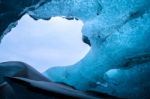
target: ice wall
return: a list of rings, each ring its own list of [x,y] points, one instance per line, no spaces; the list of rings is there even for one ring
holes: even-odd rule
[[[124,98],[130,98],[135,99],[140,98],[150,98],[149,91],[150,93],[150,81],[149,77],[150,73],[150,66],[149,68],[150,60],[150,45],[149,41],[150,35],[150,0],[48,0],[45,4],[33,11],[28,11],[28,14],[35,19],[49,19],[55,16],[62,16],[68,19],[79,19],[83,21],[84,25],[82,30],[84,41],[91,45],[91,49],[89,53],[79,62],[74,65],[65,67],[59,67],[51,68],[44,73],[50,80],[58,82],[63,82],[73,86],[81,90],[93,90],[107,93],[111,95],[118,96]]]
[[[23,15],[29,11],[34,9],[40,6],[46,2],[46,0],[0,0],[0,28],[1,26],[0,31],[0,39],[14,27],[17,25],[17,20],[19,20]]]

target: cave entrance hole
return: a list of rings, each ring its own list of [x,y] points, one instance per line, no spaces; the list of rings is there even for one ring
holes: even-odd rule
[[[87,53],[89,50],[89,46],[84,43],[83,44],[81,30],[83,25],[82,21],[78,20],[68,20],[61,17],[55,17],[49,20],[39,20],[37,21],[33,19],[28,15],[24,15],[18,22],[18,25],[14,28],[4,37],[0,46],[0,62],[9,61],[21,61],[29,64],[39,71],[43,72],[49,68],[51,67],[58,66],[62,66],[71,65],[82,59]]]

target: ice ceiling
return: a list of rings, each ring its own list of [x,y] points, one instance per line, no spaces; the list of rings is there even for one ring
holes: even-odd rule
[[[56,67],[48,70],[44,73],[50,80],[58,82],[63,82],[67,84],[71,85],[81,90],[94,90],[107,93],[118,97],[135,99],[139,98],[150,98],[149,91],[150,93],[150,81],[149,77],[150,73],[150,45],[149,41],[150,35],[150,0],[45,0],[45,2],[40,5],[44,0],[33,0],[32,2],[29,0],[23,2],[25,3],[20,3],[23,0],[20,0],[17,7],[12,6],[13,10],[6,9],[5,13],[1,14],[0,18],[2,23],[0,24],[2,28],[0,29],[1,37],[7,32],[9,31],[12,26],[14,26],[16,21],[20,18],[22,14],[27,13],[35,19],[43,19],[47,20],[55,16],[64,16],[69,19],[75,18],[83,21],[84,25],[82,29],[83,37],[87,39],[83,40],[91,46],[91,51],[79,62],[71,66],[65,67]],[[6,4],[6,8],[14,3],[14,1],[17,2],[17,0],[13,0],[11,1],[6,0],[1,3]],[[10,4],[5,3],[10,2]]]

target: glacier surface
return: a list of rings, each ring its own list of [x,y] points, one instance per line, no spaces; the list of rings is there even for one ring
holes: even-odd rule
[[[150,71],[150,45],[149,41],[150,35],[150,0],[47,0],[44,4],[33,10],[29,10],[25,12],[35,19],[42,19],[47,20],[52,17],[59,16],[65,17],[68,19],[79,19],[83,21],[84,25],[82,29],[83,40],[91,46],[91,50],[89,52],[82,60],[75,64],[71,66],[61,67],[56,67],[48,69],[44,74],[46,77],[55,82],[62,82],[75,87],[80,90],[92,90],[107,93],[111,95],[123,98],[140,99],[144,98],[145,99],[150,98],[149,91],[150,93],[150,77],[149,79]],[[2,30],[1,34],[6,34]],[[13,23],[9,22],[9,26]],[[9,27],[4,29],[6,31]]]

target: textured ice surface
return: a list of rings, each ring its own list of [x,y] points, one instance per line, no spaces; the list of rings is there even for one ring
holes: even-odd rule
[[[49,0],[49,1],[34,11],[28,11],[29,15],[36,19],[49,19],[55,16],[62,16],[70,19],[72,18],[81,19],[84,23],[82,31],[83,35],[90,41],[91,49],[89,53],[79,62],[72,66],[66,67],[58,67],[52,68],[46,71],[45,75],[50,79],[57,82],[63,82],[71,85],[79,89],[86,90],[94,90],[107,93],[124,98],[130,98],[135,99],[140,98],[150,98],[149,91],[150,93],[150,78],[149,80],[150,69],[149,65],[150,59],[150,45],[149,41],[150,35],[150,0]]]
[[[89,1],[81,0],[74,0],[66,1],[60,0],[58,1],[52,1],[42,6],[38,9],[31,13],[32,17],[47,19],[53,16],[61,16],[74,17],[83,20],[84,24],[82,31],[83,35],[87,37],[90,41],[91,45],[91,50],[84,59],[72,66],[68,67],[58,67],[52,68],[46,71],[45,74],[48,78],[54,81],[60,82],[64,82],[68,84],[72,85],[79,89],[86,90],[90,90],[88,89],[106,92],[110,94],[122,97],[131,98],[141,96],[145,92],[144,96],[149,95],[144,91],[149,89],[148,87],[150,80],[147,76],[149,72],[150,67],[148,66],[149,58],[148,54],[150,50],[150,44],[146,41],[149,41],[150,33],[150,28],[149,23],[150,25],[149,1],[143,0],[87,0]],[[143,58],[147,55],[145,59]],[[138,56],[138,58],[134,57]]]
[[[14,27],[17,25],[17,20],[18,20],[26,13],[30,10],[32,10],[38,7],[47,1],[45,0],[10,0],[12,1],[8,0],[0,0],[0,28],[1,26],[0,31],[0,39]]]

